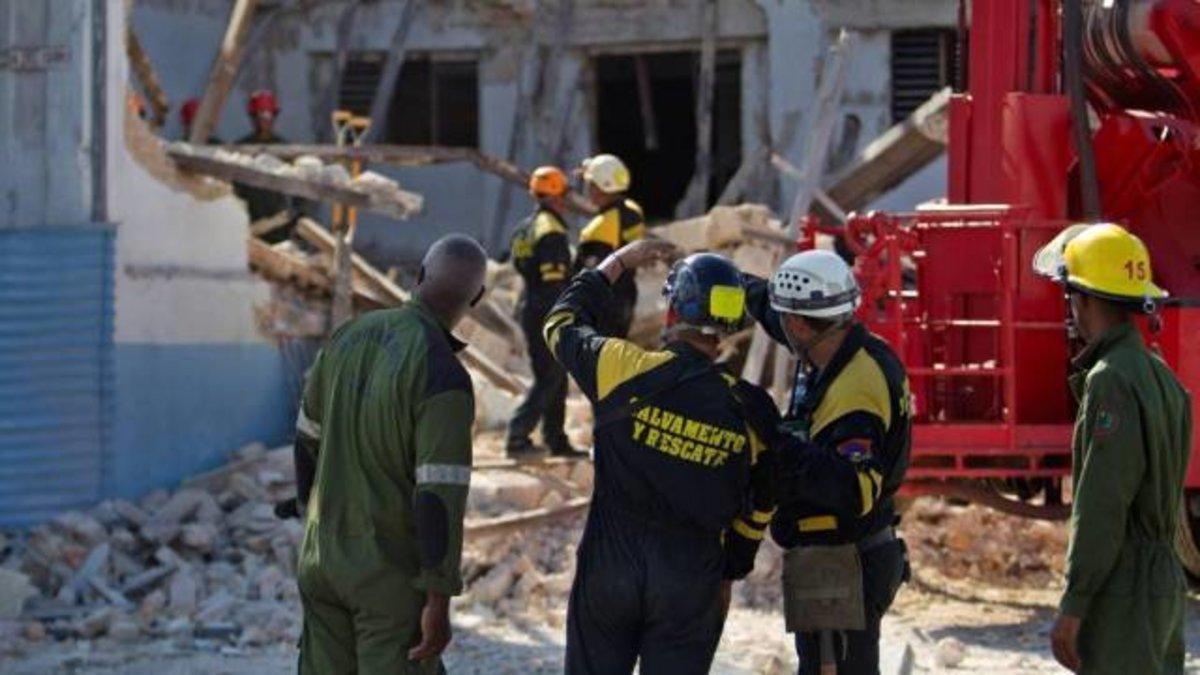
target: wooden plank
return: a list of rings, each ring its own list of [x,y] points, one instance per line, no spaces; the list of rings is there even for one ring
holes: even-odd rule
[[[523,382],[509,373],[477,349],[469,345],[459,353],[463,361],[477,370],[495,385],[518,396],[523,396],[527,388]],[[410,299],[410,294],[402,289],[384,274],[356,253],[351,255],[354,270],[361,275],[368,285],[393,306],[402,304]],[[332,255],[335,245],[334,235],[310,220],[301,218],[295,231],[304,239],[326,253]]]
[[[591,502],[589,497],[576,497],[557,507],[551,508],[540,508],[493,518],[467,521],[464,526],[464,537],[471,539],[499,535],[538,526],[577,515],[585,511]]]
[[[165,124],[169,107],[169,99],[162,87],[153,66],[143,48],[131,22],[126,25],[126,50],[131,68],[138,83],[149,101],[154,125],[160,128]]]
[[[274,145],[252,144],[235,144],[221,146],[227,150],[253,155],[264,153],[288,160],[305,155],[311,155],[327,161],[332,159],[359,160],[365,163],[374,163],[398,166],[423,166],[446,163],[467,162],[474,164],[478,169],[500,177],[523,188],[528,185],[529,173],[509,161],[473,149],[441,146],[418,146],[383,144],[374,144],[357,147],[341,147],[330,144],[286,144]],[[598,210],[586,197],[572,190],[567,196],[567,205],[571,210],[583,214],[593,214]]]
[[[169,148],[167,153],[180,169],[214,177],[225,181],[242,183],[308,199],[336,203],[372,211],[403,220],[415,212],[410,202],[421,198],[414,193],[404,193],[410,199],[409,203],[397,200],[384,199],[360,189],[334,185],[292,176],[282,176],[250,166],[184,152]]]
[[[190,141],[194,143],[202,143],[211,136],[220,118],[220,112],[235,81],[244,52],[243,47],[253,20],[253,16],[259,0],[236,0],[232,8],[224,38],[210,73],[207,85],[191,130]]]
[[[298,287],[302,290],[315,291],[328,294],[331,283],[326,275],[308,262],[294,255],[276,249],[259,238],[251,236],[247,240],[248,263],[251,270],[270,280]]]
[[[718,28],[718,14],[716,0],[706,0],[702,8],[702,38],[700,54],[700,64],[696,100],[696,146],[695,169],[685,195],[676,207],[675,214],[677,218],[684,218],[702,213],[707,204],[712,165],[712,132],[716,53],[716,39]]]
[[[369,117],[371,121],[371,129],[374,137],[379,137],[383,131],[385,120],[405,57],[408,35],[415,16],[422,5],[422,0],[406,0],[401,11],[384,66],[373,96]]]

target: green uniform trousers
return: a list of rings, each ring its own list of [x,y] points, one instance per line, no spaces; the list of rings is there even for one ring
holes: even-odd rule
[[[299,675],[329,675],[436,674],[445,672],[439,658],[416,663],[408,661],[407,652],[419,642],[420,617],[426,594],[415,588],[413,577],[391,562],[387,542],[370,537],[344,538],[337,546],[321,547],[319,556],[313,547],[301,552],[298,579],[304,614],[304,624],[301,638]]]
[[[1171,675],[1183,673],[1186,653],[1183,633],[1186,590],[1184,577],[1173,552],[1173,544],[1168,542],[1136,542],[1123,547],[1115,568],[1104,588],[1094,597],[1081,626],[1079,641],[1080,655],[1084,665],[1079,672],[1084,675]]]

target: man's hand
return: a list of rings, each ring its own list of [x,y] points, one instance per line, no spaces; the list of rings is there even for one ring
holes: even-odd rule
[[[421,642],[409,651],[408,655],[409,661],[419,661],[437,657],[442,653],[450,642],[452,633],[449,615],[449,600],[447,596],[432,592],[428,592],[425,604],[421,614],[420,627]]]
[[[612,284],[624,271],[637,269],[656,261],[666,261],[678,256],[679,251],[673,244],[667,241],[648,237],[632,242],[611,254],[601,262],[597,268]]]
[[[1057,661],[1064,667],[1073,672],[1078,672],[1081,666],[1081,660],[1078,653],[1078,638],[1082,618],[1060,613],[1051,631],[1051,644],[1053,653]]]

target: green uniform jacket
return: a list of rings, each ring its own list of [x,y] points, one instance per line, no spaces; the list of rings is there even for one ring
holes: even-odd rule
[[[301,485],[300,499],[306,500],[306,530],[300,558],[301,567],[318,566],[327,577],[352,578],[362,571],[354,560],[365,550],[388,563],[394,572],[412,580],[415,589],[454,595],[462,590],[460,567],[463,517],[470,476],[474,406],[470,377],[453,353],[462,347],[417,299],[402,308],[369,312],[337,330],[310,370],[297,426],[299,447],[315,461],[313,484],[307,496]],[[345,561],[349,569],[326,569],[336,561]],[[371,594],[370,584],[364,580],[361,591]]]
[[[1191,439],[1190,398],[1166,365],[1144,345],[1134,325],[1125,324],[1107,331],[1075,360],[1081,372],[1072,376],[1070,384],[1080,403],[1072,441],[1074,498],[1067,566],[1067,588],[1061,603],[1062,613],[1083,618],[1079,642],[1083,673],[1182,673],[1185,652],[1182,637],[1185,582],[1173,545],[1181,507]]]

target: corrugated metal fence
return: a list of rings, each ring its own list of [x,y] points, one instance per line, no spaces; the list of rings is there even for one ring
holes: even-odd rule
[[[111,422],[113,303],[112,275],[113,233],[102,226],[74,229],[0,230],[0,525],[26,524],[48,517],[61,510],[96,502],[104,489],[108,439]]]

